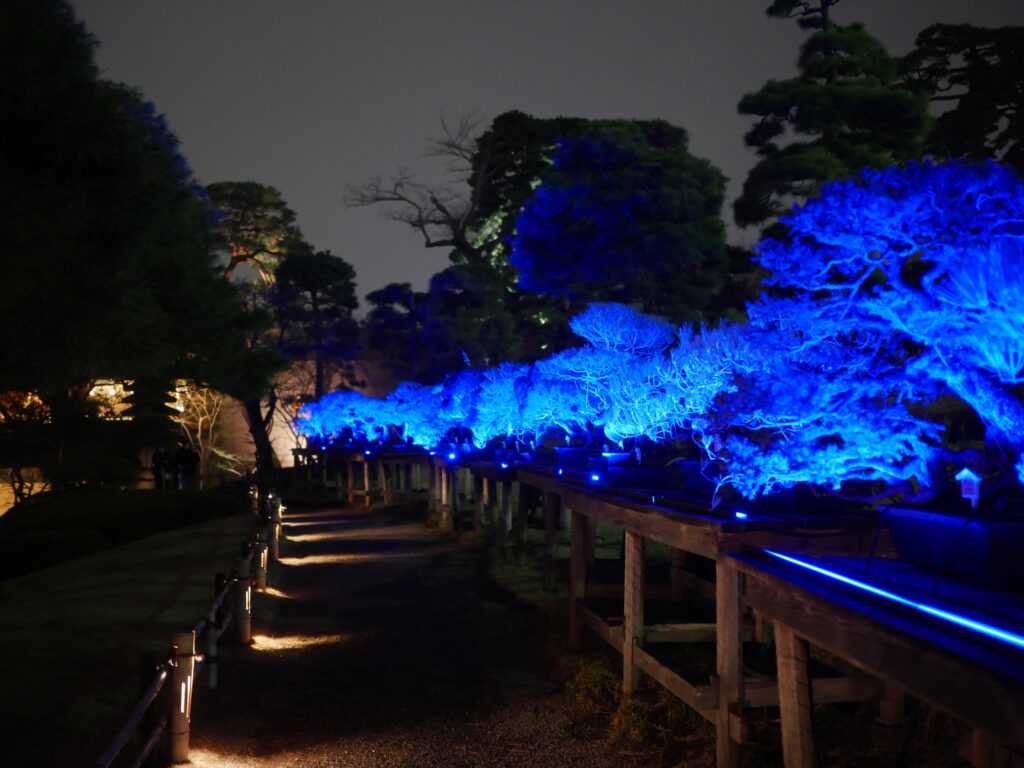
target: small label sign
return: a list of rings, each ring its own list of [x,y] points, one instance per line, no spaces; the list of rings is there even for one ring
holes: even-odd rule
[[[972,508],[977,508],[980,497],[980,490],[982,478],[966,467],[955,475],[955,479],[961,483],[961,494],[962,498],[970,500]]]

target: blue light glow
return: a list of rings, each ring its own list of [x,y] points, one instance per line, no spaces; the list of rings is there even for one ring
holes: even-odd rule
[[[364,455],[368,456],[371,455],[371,451],[369,450],[364,450]]]
[[[560,468],[557,470],[557,474],[560,476],[564,474],[564,469]]]
[[[457,456],[456,453],[449,453],[448,455],[448,459],[451,460],[455,460]]]
[[[872,594],[968,629],[1024,650],[1024,636],[920,602],[896,594],[790,556],[769,550],[763,550],[768,554],[787,562]]]
[[[734,513],[734,517],[739,520],[744,520],[748,519],[748,514],[739,510]]]
[[[597,473],[593,473],[589,476],[591,481],[596,483],[601,481],[601,475]]]
[[[509,468],[509,464],[505,462],[501,462],[500,464],[500,468],[503,469],[507,469]]]

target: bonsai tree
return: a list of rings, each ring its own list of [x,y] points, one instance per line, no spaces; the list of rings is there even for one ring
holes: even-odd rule
[[[903,409],[902,402],[928,401],[940,394],[953,394],[972,408],[984,426],[985,458],[979,470],[1006,469],[1021,453],[1024,440],[1024,407],[1017,390],[1024,381],[1024,259],[1024,184],[1014,172],[995,163],[925,162],[881,170],[866,170],[854,179],[827,185],[820,195],[781,219],[789,231],[785,239],[767,239],[758,246],[760,264],[771,272],[768,285],[785,290],[784,298],[764,298],[750,309],[753,323],[790,330],[797,369],[815,377],[807,388],[808,404],[843,398],[828,406],[828,412],[842,413],[833,440],[843,445],[860,444],[855,435],[866,428],[865,445],[895,437],[897,427],[909,428],[892,448],[902,453],[902,470],[926,485],[930,479],[909,453],[928,458],[925,445],[938,434],[919,410]],[[775,390],[775,408],[782,407],[797,387]],[[931,458],[950,458],[948,451],[933,451]],[[784,448],[791,456],[802,449]]]

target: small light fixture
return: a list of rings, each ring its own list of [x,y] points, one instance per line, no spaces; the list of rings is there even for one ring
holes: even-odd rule
[[[747,520],[749,515],[745,512],[739,511],[734,512],[734,517],[739,520]]]
[[[590,477],[591,481],[596,483],[601,481],[601,475],[597,473],[593,473]]]

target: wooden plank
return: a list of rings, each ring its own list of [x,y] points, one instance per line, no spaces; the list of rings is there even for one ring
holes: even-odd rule
[[[583,515],[573,512],[571,516],[570,533],[570,581],[569,604],[569,630],[568,645],[570,650],[580,650],[582,641],[581,610],[581,603],[585,592],[586,582],[586,564],[584,548],[585,542],[585,519]]]
[[[624,639],[623,656],[623,693],[628,696],[633,694],[639,687],[639,669],[634,666],[634,649],[643,645],[644,633],[644,578],[643,537],[627,530],[624,535],[625,559],[625,584],[623,606],[623,635]]]
[[[890,622],[903,621],[910,630],[916,620],[897,618],[872,604],[870,616],[863,603],[851,597],[839,598],[824,585],[805,586],[798,576],[787,573],[783,579],[753,562],[734,560],[747,577],[746,602],[776,622],[786,624],[807,640],[891,685],[898,687],[974,727],[991,732],[997,741],[1019,751],[1024,749],[1024,692],[1018,682],[968,656],[952,652],[916,633],[899,629]]]
[[[649,643],[707,642],[716,642],[717,626],[713,623],[671,623],[667,624],[646,625],[645,630],[645,641]]]
[[[347,475],[347,504],[350,508],[354,503],[354,464],[350,461],[346,461]]]
[[[371,503],[370,494],[371,483],[370,476],[370,466],[369,462],[363,462],[363,479],[364,501],[364,506],[369,507]]]
[[[624,646],[624,635],[622,627],[613,627],[604,622],[600,617],[588,608],[581,601],[577,601],[577,611],[581,624],[589,628],[603,640],[622,654]]]
[[[684,516],[671,517],[650,511],[642,511],[594,497],[581,491],[567,488],[564,493],[564,502],[575,511],[590,517],[603,520],[625,530],[631,530],[646,537],[689,552],[693,552],[713,559],[718,557],[719,550],[718,541],[715,530],[705,524],[691,525]]]
[[[716,604],[717,650],[716,669],[719,682],[719,699],[716,720],[716,752],[718,768],[739,768],[740,751],[737,741],[732,738],[730,716],[734,703],[737,708],[736,714],[742,718],[741,706],[743,681],[742,662],[740,573],[723,559],[716,562]]]
[[[784,762],[785,768],[813,768],[816,764],[813,731],[813,702],[808,665],[808,642],[795,634],[792,629],[784,624],[776,624],[775,629],[775,641],[778,675],[778,689]]]

